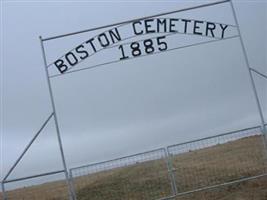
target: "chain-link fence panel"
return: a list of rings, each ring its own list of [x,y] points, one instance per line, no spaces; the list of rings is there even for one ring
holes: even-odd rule
[[[173,200],[219,200],[217,199],[226,200],[266,200],[267,198],[267,176],[262,177],[258,178],[252,180],[244,181],[232,184],[222,186],[203,190],[190,193],[173,198]]]
[[[71,175],[72,175],[77,198],[79,200],[141,200],[152,200],[172,195],[170,178],[168,172],[166,153],[165,149],[160,149],[148,152],[113,160],[81,167],[77,168],[71,169]]]
[[[172,165],[172,170],[174,174],[176,182],[178,193],[195,190],[201,188],[233,181],[264,174],[267,172],[266,158],[266,148],[263,135],[261,133],[260,128],[253,128],[215,136],[180,144],[167,147]]]

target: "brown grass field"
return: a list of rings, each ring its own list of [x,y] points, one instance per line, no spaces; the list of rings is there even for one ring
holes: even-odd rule
[[[172,155],[171,159],[173,166],[173,170],[177,186],[179,192],[185,192],[201,188],[233,181],[239,179],[267,173],[266,156],[266,151],[263,147],[263,142],[261,136],[252,136],[223,144],[219,144],[214,146],[192,151],[177,155]],[[74,180],[74,184],[78,200],[155,200],[169,196],[172,194],[169,175],[166,164],[166,159],[149,161],[141,163],[137,163],[133,165],[95,173],[90,175],[77,176]],[[206,190],[174,198],[176,200],[267,200],[267,177],[262,177],[257,179]],[[63,200],[67,199],[67,189],[64,181],[59,181],[8,191],[8,196],[10,200]]]

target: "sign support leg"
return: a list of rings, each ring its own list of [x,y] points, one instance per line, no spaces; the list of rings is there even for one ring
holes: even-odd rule
[[[263,134],[264,134],[266,142],[267,142],[266,138],[267,130],[266,132],[265,122],[262,110],[259,99],[256,89],[255,83],[253,78],[252,73],[250,69],[249,61],[248,57],[243,40],[240,29],[239,24],[237,18],[237,17],[233,4],[232,0],[230,0],[231,7],[233,12],[235,23],[236,23],[238,32],[241,45],[243,53],[245,58],[246,66],[247,67],[250,79],[253,91],[255,97],[258,110],[260,116],[261,124],[261,129]]]
[[[54,118],[56,129],[58,141],[63,165],[65,173],[65,177],[67,182],[70,198],[70,200],[75,200],[74,190],[73,190],[67,167],[64,153],[63,148],[58,122],[56,111],[55,103],[54,101],[52,89],[50,80],[48,72],[47,65],[46,56],[42,38],[40,35],[40,40],[42,53],[44,64],[46,75],[48,85],[49,89],[50,98],[54,115]]]
[[[6,192],[5,189],[4,182],[1,182],[2,191],[3,199],[3,200],[7,200]]]

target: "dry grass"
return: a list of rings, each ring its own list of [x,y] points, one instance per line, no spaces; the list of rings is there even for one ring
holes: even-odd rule
[[[219,145],[172,156],[173,168],[179,192],[183,192],[203,187],[230,181],[246,177],[262,174],[267,172],[266,165],[266,156],[260,136],[253,136]],[[77,194],[78,200],[153,200],[171,195],[171,188],[165,160],[158,160],[154,161],[149,161],[126,167],[100,172],[90,175],[81,176],[74,179],[74,183]],[[176,200],[187,200],[191,199],[202,200],[267,200],[267,177],[210,190],[208,190],[176,198]],[[60,181],[31,187],[14,190],[9,192],[8,196],[13,200],[63,200],[67,199],[67,194],[65,182]]]

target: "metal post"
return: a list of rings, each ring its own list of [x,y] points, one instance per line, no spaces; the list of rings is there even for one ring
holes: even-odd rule
[[[4,182],[1,182],[2,192],[3,196],[3,200],[7,200],[6,191],[5,192]]]
[[[70,182],[66,162],[61,138],[60,133],[57,116],[56,111],[55,103],[54,101],[52,89],[50,80],[48,71],[47,66],[46,56],[44,47],[42,38],[40,35],[40,41],[42,53],[44,65],[45,70],[46,74],[47,82],[49,89],[50,98],[54,114],[54,118],[56,129],[58,141],[59,144],[62,161],[63,166],[64,168],[66,180],[67,183],[70,196],[70,200],[75,200],[74,191]]]
[[[255,69],[250,67],[250,71],[251,71],[264,78],[267,79],[267,75],[264,74],[260,72]],[[267,152],[267,136],[266,124],[264,124],[265,130],[265,134],[263,136],[265,140],[264,141],[264,146]],[[267,160],[267,153],[266,154],[266,162]]]
[[[168,153],[168,148],[165,148],[164,150],[165,154],[166,162],[168,170],[168,173],[170,178],[172,190],[174,196],[178,194],[177,187],[174,174],[173,171],[173,167],[169,152]]]
[[[231,7],[233,12],[235,23],[236,23],[239,36],[240,41],[242,48],[243,53],[245,58],[246,64],[248,71],[252,87],[254,95],[256,100],[258,111],[260,116],[261,124],[261,128],[262,132],[265,136],[265,140],[266,139],[266,135],[267,133],[265,125],[265,122],[262,110],[259,99],[256,89],[255,83],[253,78],[252,73],[250,69],[250,66],[248,56],[246,52],[245,46],[243,40],[240,29],[239,24],[237,18],[237,17],[233,4],[232,0],[230,0]]]
[[[70,169],[69,173],[71,185],[72,186],[74,198],[77,199],[76,193],[74,185],[73,174],[72,173],[72,169]]]

